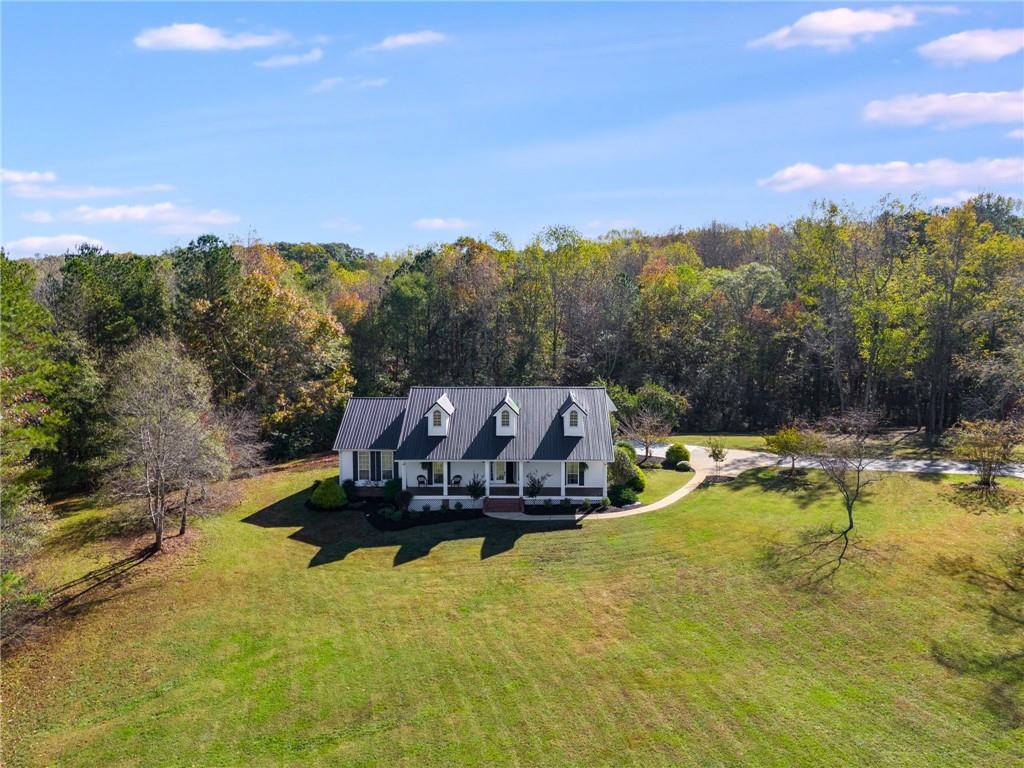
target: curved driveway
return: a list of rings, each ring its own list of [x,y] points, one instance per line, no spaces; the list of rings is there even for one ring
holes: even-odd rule
[[[658,510],[673,504],[695,490],[710,473],[734,477],[750,469],[784,463],[777,455],[765,452],[732,449],[726,450],[726,458],[719,473],[704,446],[687,445],[691,455],[691,465],[696,473],[684,486],[658,501],[645,505],[607,513],[591,514],[574,514],[530,515],[523,513],[490,512],[488,516],[500,519],[523,521],[576,521],[621,518]],[[975,466],[967,462],[944,460],[878,459],[872,462],[870,469],[878,471],[929,474],[976,474]],[[1007,467],[1003,474],[1024,479],[1024,465],[1016,464]],[[664,458],[667,445],[652,446],[651,456]],[[796,465],[802,468],[812,468],[817,465],[812,459],[797,460]]]

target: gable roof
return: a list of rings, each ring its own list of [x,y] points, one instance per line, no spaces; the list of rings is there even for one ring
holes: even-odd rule
[[[512,398],[508,390],[506,388],[506,393],[503,400],[497,404],[492,412],[492,415],[502,408],[503,406],[507,406],[518,416],[520,412],[520,407]]]
[[[407,398],[403,397],[352,397],[346,406],[334,444],[334,450],[395,450],[398,446]]]
[[[578,398],[577,398],[574,390],[570,390],[568,396],[557,413],[561,416],[570,408],[574,406],[585,415],[587,415],[587,411]]]
[[[613,445],[609,417],[609,399],[603,387],[413,387],[410,391],[399,438],[396,459],[449,461],[462,460],[499,460],[612,461]],[[454,409],[447,436],[429,436],[423,415],[446,393]],[[519,406],[519,424],[516,436],[497,436],[491,417],[507,395]],[[589,416],[584,436],[564,437],[560,415],[562,407],[570,399]]]
[[[450,416],[453,415],[455,408],[448,396],[446,391],[443,391],[441,395],[433,402],[428,407],[424,412],[424,415],[436,406],[440,407],[443,410]]]

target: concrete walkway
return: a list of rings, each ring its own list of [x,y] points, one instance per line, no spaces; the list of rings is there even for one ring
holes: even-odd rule
[[[672,505],[695,490],[710,473],[734,477],[747,470],[785,463],[777,455],[765,452],[728,449],[720,472],[716,472],[714,463],[703,446],[687,445],[691,455],[691,465],[695,471],[694,476],[683,486],[662,499],[648,504],[606,513],[531,515],[523,513],[487,513],[489,517],[506,520],[525,521],[575,521],[623,518],[654,511]],[[877,459],[872,462],[870,469],[876,471],[927,474],[976,474],[976,469],[971,463],[948,460]],[[1017,464],[1005,468],[1002,474],[1015,477],[1024,478],[1024,465]],[[664,457],[667,445],[652,446],[651,456],[660,458]],[[798,460],[795,465],[802,468],[813,468],[818,465],[812,460]]]

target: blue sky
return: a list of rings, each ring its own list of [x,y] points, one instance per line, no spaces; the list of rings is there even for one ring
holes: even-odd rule
[[[786,222],[825,196],[867,207],[887,192],[949,202],[979,190],[1024,195],[1024,5],[1006,4],[422,4],[4,4],[2,21],[3,241],[14,255],[62,251],[79,238],[93,239],[112,249],[157,252],[204,232],[269,240],[344,241],[382,253],[474,233],[505,232],[520,244],[549,224],[568,224],[591,236],[619,226],[655,231],[719,220],[734,223]]]

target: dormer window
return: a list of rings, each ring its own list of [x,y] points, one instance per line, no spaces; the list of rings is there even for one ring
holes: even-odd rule
[[[449,426],[455,410],[454,406],[445,392],[433,403],[424,415],[427,420],[427,435],[434,437],[443,437],[449,434]]]
[[[559,411],[563,421],[563,435],[567,437],[584,437],[587,412],[581,401],[574,392],[570,391],[568,396]]]
[[[495,423],[495,435],[499,437],[512,437],[516,436],[517,430],[517,423],[520,412],[519,406],[511,396],[510,392],[507,390],[504,399],[496,405],[492,413]]]

